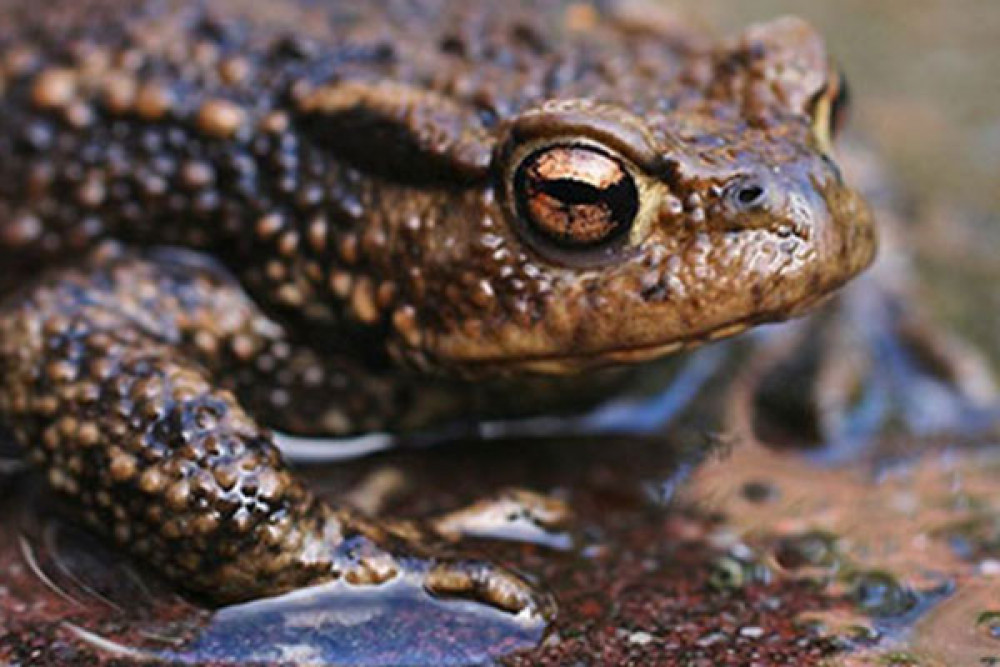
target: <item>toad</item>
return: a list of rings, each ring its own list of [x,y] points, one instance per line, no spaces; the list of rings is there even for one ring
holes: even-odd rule
[[[1,0],[0,20],[0,418],[55,491],[71,500],[88,524],[184,588],[222,603],[257,598],[336,579],[360,587],[411,576],[434,595],[468,597],[517,613],[546,613],[546,601],[522,577],[487,562],[442,557],[412,530],[318,500],[285,463],[275,434],[350,437],[372,432],[425,434],[458,422],[553,413],[591,404],[620,377],[614,371],[804,313],[865,268],[873,259],[877,239],[868,207],[837,169],[831,147],[846,96],[818,34],[800,19],[777,19],[722,42],[668,22],[644,21],[610,3],[285,0],[53,0],[42,7]]]

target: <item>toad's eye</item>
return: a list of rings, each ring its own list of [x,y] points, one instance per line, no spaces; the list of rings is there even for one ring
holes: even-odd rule
[[[514,176],[513,191],[519,215],[537,232],[552,242],[567,248],[587,248],[603,244],[620,237],[630,229],[639,211],[639,192],[633,177],[619,160],[595,147],[567,145],[544,148],[527,156],[518,167]]]

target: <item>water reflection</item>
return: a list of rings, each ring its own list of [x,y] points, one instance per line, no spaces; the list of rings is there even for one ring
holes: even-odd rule
[[[366,665],[456,665],[479,664],[511,652],[536,646],[545,630],[540,620],[514,616],[472,602],[439,600],[427,595],[417,581],[401,579],[380,587],[354,588],[341,582],[298,591],[287,595],[210,611],[178,596],[151,574],[107,548],[102,543],[56,517],[41,515],[23,506],[19,538],[0,547],[0,561],[5,572],[24,572],[24,584],[34,585],[43,596],[58,599],[62,606],[61,622],[76,638],[100,653],[125,658],[199,664],[207,662]]]
[[[415,583],[401,581],[370,591],[348,591],[340,584],[301,591],[279,598],[224,609],[215,614],[210,623],[194,641],[182,651],[167,656],[189,660],[268,661],[349,665],[458,665],[479,664],[490,658],[535,646],[541,637],[544,626],[536,621],[525,621],[483,606],[467,602],[434,600]]]

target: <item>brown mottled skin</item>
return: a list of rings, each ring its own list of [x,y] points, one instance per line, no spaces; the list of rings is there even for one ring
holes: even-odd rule
[[[350,435],[377,429],[407,431],[519,409],[510,394],[565,397],[572,382],[540,378],[653,358],[804,311],[863,269],[874,255],[875,237],[868,210],[828,156],[838,83],[818,35],[794,18],[752,27],[732,41],[717,42],[675,24],[582,3],[289,0],[52,0],[43,4],[0,0],[0,291],[0,417],[58,491],[74,499],[90,523],[188,588],[224,602],[263,596],[338,578],[361,585],[412,573],[435,594],[471,596],[510,610],[538,610],[545,603],[521,579],[490,565],[433,558],[415,538],[317,501],[284,465],[267,426],[302,434]]]

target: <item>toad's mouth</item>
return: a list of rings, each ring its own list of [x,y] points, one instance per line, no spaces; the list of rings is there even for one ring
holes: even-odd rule
[[[804,316],[829,299],[837,292],[836,288],[832,288],[810,296],[779,310],[759,312],[745,317],[731,320],[684,337],[638,345],[615,347],[579,352],[519,356],[515,357],[471,360],[464,362],[464,368],[474,374],[495,372],[500,374],[517,373],[555,376],[570,375],[589,370],[648,362],[678,353],[692,350],[705,344],[731,338],[761,324],[776,323]]]

